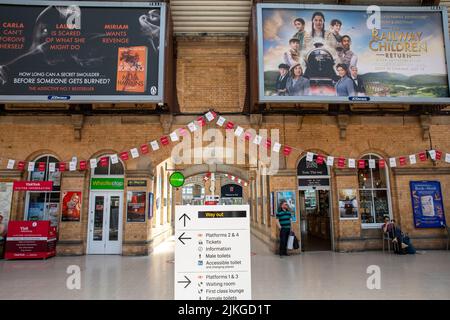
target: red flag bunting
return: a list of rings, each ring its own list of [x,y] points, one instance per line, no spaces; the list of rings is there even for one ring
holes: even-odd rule
[[[200,116],[197,120],[197,122],[201,128],[202,127],[206,124],[205,118],[202,116]]]
[[[230,121],[228,121],[226,125],[226,129],[233,129],[234,127],[234,123]]]
[[[320,165],[323,164],[324,158],[324,156],[320,154],[318,156],[317,154],[316,163]]]
[[[100,159],[100,166],[103,167],[107,167],[108,165],[108,157],[103,157],[101,158]]]
[[[358,168],[361,169],[365,169],[366,165],[366,163],[364,159],[360,159],[359,161],[358,159]]]
[[[206,175],[208,177],[212,176],[211,175],[211,172],[207,172]]]
[[[64,162],[60,162],[59,165],[59,171],[62,172],[66,171],[66,163]]]
[[[421,152],[420,151],[419,156],[420,161],[426,161],[427,157],[426,156],[426,152]]]
[[[288,146],[284,146],[283,151],[283,153],[285,156],[289,156],[292,151],[292,148]]]
[[[143,154],[147,154],[149,151],[149,145],[147,144],[142,144],[140,147],[141,153]]]
[[[179,134],[182,136],[186,136],[188,132],[187,131],[185,128],[180,128],[179,130]]]
[[[338,159],[338,167],[341,168],[345,167],[345,158],[341,157],[339,158]]]
[[[436,160],[441,160],[442,156],[442,151],[436,150]]]
[[[129,155],[127,151],[123,152],[120,153],[120,157],[123,161],[127,161],[129,159]]]
[[[402,156],[403,157],[399,157],[399,162],[401,166],[403,166],[407,164],[406,157]]]
[[[385,164],[386,164],[384,159],[380,159],[378,162],[380,170],[381,169],[385,168]]]
[[[80,170],[84,171],[85,169],[86,171],[87,165],[87,161],[85,160],[83,160],[79,162],[79,166]]]
[[[168,137],[166,136],[162,136],[160,139],[162,145],[165,146],[169,144],[170,142]]]
[[[25,165],[25,161],[19,161],[18,164],[18,170],[23,171],[24,171]]]
[[[38,171],[43,172],[44,172],[46,167],[46,163],[44,162],[39,162],[38,167]]]
[[[267,139],[264,145],[267,149],[270,149],[272,144],[271,139]]]

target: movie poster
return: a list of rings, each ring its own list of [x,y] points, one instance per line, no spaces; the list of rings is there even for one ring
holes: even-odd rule
[[[291,219],[292,222],[296,222],[297,219],[296,214],[296,195],[295,191],[278,191],[276,192],[277,198],[277,203],[276,212],[278,212],[280,208],[281,201],[283,200],[287,201],[288,206],[291,213]]]
[[[12,4],[6,4],[7,0],[0,0],[0,101],[96,101],[153,101],[157,102],[162,100],[162,70],[164,54],[164,44],[165,4],[143,5],[120,3],[92,3],[84,2],[80,5],[69,5],[65,2],[56,2],[52,4],[36,1],[31,4],[21,4],[20,0]]]
[[[340,189],[339,192],[339,213],[340,219],[358,219],[358,208],[357,193],[356,189]]]
[[[444,208],[440,182],[438,181],[410,181],[411,196],[414,219],[414,224],[416,228],[442,228],[446,226],[446,221],[444,212]]]
[[[127,222],[145,222],[146,210],[146,192],[127,191]]]
[[[268,5],[260,4],[258,14],[258,41],[260,78],[260,101],[267,101],[372,101],[449,102],[448,71],[446,63],[445,36],[443,29],[447,30],[447,22],[443,23],[442,9],[410,8],[398,11],[388,7],[381,7],[377,20],[380,25],[373,27],[374,16],[366,12],[367,7],[355,7],[349,10],[340,9],[335,6],[293,5]]]
[[[65,222],[72,221],[79,222],[81,217],[82,199],[82,191],[66,191],[62,193],[62,208],[61,221]]]

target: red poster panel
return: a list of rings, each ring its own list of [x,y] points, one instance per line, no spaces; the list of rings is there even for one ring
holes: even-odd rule
[[[52,191],[53,185],[53,181],[14,181],[13,186],[13,190],[16,191]]]
[[[6,241],[5,259],[28,259],[33,258],[38,259],[47,258],[56,255],[56,227],[50,227],[50,221],[10,221],[8,225],[8,235]]]

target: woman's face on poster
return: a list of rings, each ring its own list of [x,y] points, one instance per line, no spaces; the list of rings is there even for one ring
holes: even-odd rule
[[[337,70],[340,77],[344,77],[346,74],[346,70],[344,68],[340,67],[338,67]]]
[[[300,65],[299,65],[295,67],[294,70],[294,76],[298,77],[302,75],[302,69]]]
[[[317,15],[313,18],[313,25],[315,30],[323,30],[324,22],[323,18],[321,16]]]

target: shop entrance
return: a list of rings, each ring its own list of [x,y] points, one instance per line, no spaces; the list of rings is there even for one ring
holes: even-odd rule
[[[89,219],[88,254],[121,254],[122,224],[123,193],[119,192],[91,192],[90,215]]]
[[[330,185],[330,178],[326,164],[317,164],[315,160],[308,162],[305,157],[301,159],[297,169],[298,173],[299,206],[300,210],[300,230],[302,251],[325,251],[333,249],[333,238],[330,202],[331,198]]]

